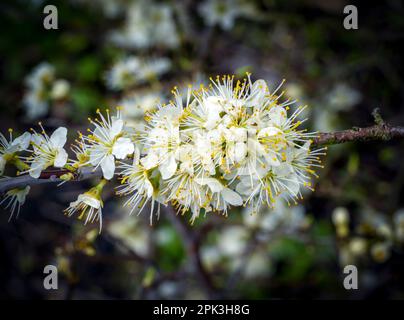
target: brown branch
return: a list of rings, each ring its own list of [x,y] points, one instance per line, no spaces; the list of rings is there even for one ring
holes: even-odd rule
[[[60,177],[65,174],[70,172],[64,169],[60,169],[62,170],[46,171],[42,172],[40,178],[36,179],[28,175],[21,175],[23,176],[5,178],[0,180],[0,195],[9,190],[16,188],[21,188],[30,185],[30,186],[51,183],[60,183],[64,181]],[[103,176],[101,170],[94,171],[94,168],[85,167],[78,170],[74,175],[72,182],[77,181],[82,181],[97,177]]]
[[[356,141],[360,142],[371,141],[375,141],[379,140],[386,141],[395,138],[404,138],[404,127],[393,127],[389,125],[382,122],[369,127],[361,128],[355,128],[347,130],[340,131],[328,133],[319,133],[318,137],[314,138],[313,145],[318,146],[332,145],[337,144]]]

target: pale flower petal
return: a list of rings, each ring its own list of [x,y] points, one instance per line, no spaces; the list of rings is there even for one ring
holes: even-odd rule
[[[159,158],[156,153],[152,152],[149,152],[146,156],[141,159],[140,158],[140,163],[146,168],[144,169],[149,169],[153,168],[157,166],[159,161]]]
[[[269,137],[274,136],[283,132],[279,129],[275,127],[266,127],[268,128],[264,128],[258,133],[258,137]]]
[[[80,194],[78,197],[78,202],[82,202],[96,209],[100,209],[101,207],[101,202],[97,199],[94,197],[84,194]]]
[[[240,195],[236,192],[228,188],[224,188],[226,189],[222,190],[221,194],[223,197],[225,201],[234,206],[240,206],[243,204],[243,200]]]
[[[208,186],[211,190],[213,193],[220,192],[224,189],[224,187],[218,180],[214,178],[209,178],[205,177],[203,178],[199,178],[195,179],[196,182],[202,185],[208,185]]]
[[[66,153],[65,149],[61,148],[62,149],[59,149],[55,158],[54,162],[54,166],[60,168],[64,167],[67,162],[68,156],[67,151]]]
[[[134,150],[134,145],[129,138],[120,137],[117,140],[114,144],[112,150],[112,154],[118,159],[125,159],[128,155],[133,154]]]
[[[124,123],[122,119],[115,119],[117,120],[113,120],[112,125],[110,131],[110,136],[112,140],[114,138],[122,131]]]
[[[64,127],[59,127],[61,128],[56,129],[51,136],[50,139],[52,146],[56,148],[62,148],[65,144],[67,140],[67,129]]]
[[[112,179],[114,175],[115,169],[115,160],[113,155],[107,155],[102,161],[100,165],[101,165],[102,170],[104,178],[108,180]]]
[[[36,159],[32,162],[30,171],[29,172],[30,176],[37,179],[38,178],[40,177],[42,170],[46,169],[46,160],[42,159],[43,158],[40,158]]]
[[[1,156],[0,157],[0,176],[2,176],[4,172],[5,166],[7,161]]]
[[[18,137],[12,142],[12,146],[18,146],[18,150],[26,150],[28,147],[31,140],[31,135],[29,132],[25,132],[24,134]]]
[[[168,159],[162,163],[159,167],[159,169],[162,175],[162,177],[164,180],[168,179],[173,176],[176,171],[177,167],[177,164],[175,158],[173,154],[168,155]]]

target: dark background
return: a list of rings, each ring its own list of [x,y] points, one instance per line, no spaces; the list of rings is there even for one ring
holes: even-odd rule
[[[110,188],[104,193],[106,225],[98,237],[93,226],[83,227],[79,221],[65,217],[61,211],[82,192],[92,186],[91,182],[67,184],[58,188],[52,186],[33,186],[19,217],[8,223],[9,213],[2,210],[0,217],[0,297],[4,299],[65,299],[213,298],[212,291],[225,298],[272,298],[361,299],[365,298],[402,299],[404,295],[404,262],[403,243],[396,234],[399,227],[393,218],[403,206],[404,156],[403,141],[353,143],[330,147],[314,193],[306,195],[300,205],[306,217],[304,226],[290,230],[285,225],[265,234],[264,240],[256,239],[256,233],[243,225],[242,213],[235,209],[227,220],[219,216],[202,218],[189,232],[201,235],[201,252],[208,246],[206,256],[200,253],[214,288],[209,289],[191,267],[190,258],[186,252],[186,242],[170,219],[163,216],[155,226],[149,228],[147,215],[128,217]],[[108,40],[109,31],[121,29],[126,20],[130,1],[120,1],[121,11],[112,17],[105,13],[103,1],[49,1],[59,9],[59,30],[45,30],[42,25],[44,1],[2,1],[0,5],[0,128],[4,135],[11,126],[19,133],[33,126],[39,119],[27,119],[22,104],[27,89],[23,79],[41,62],[46,60],[55,67],[56,78],[66,79],[72,88],[64,101],[49,101],[49,113],[41,120],[50,131],[62,124],[70,129],[70,142],[74,139],[76,129],[85,130],[87,117],[94,114],[96,109],[111,106],[129,92],[109,90],[105,83],[105,72],[117,61],[128,55],[147,57],[169,57],[173,68],[154,82],[128,88],[131,94],[157,89],[167,95],[172,86],[219,74],[253,72],[253,79],[266,78],[274,89],[282,78],[288,79],[285,87],[289,94],[310,106],[307,125],[310,130],[331,131],[373,124],[372,111],[377,107],[385,121],[393,125],[403,125],[403,70],[401,45],[404,39],[404,4],[400,1],[380,1],[371,4],[367,1],[319,0],[291,1],[250,1],[254,13],[236,18],[233,27],[226,31],[219,26],[209,26],[193,1],[150,1],[146,3],[164,3],[171,7],[179,39],[178,48],[167,48],[157,43],[145,49],[125,49],[117,47]],[[226,241],[237,246],[241,240],[236,235],[242,229],[249,230],[242,240],[252,244],[252,252],[266,259],[255,261],[247,255],[222,252],[219,247],[225,243],[220,234],[229,234]],[[359,267],[359,290],[349,292],[342,287],[343,267],[347,260]],[[345,207],[350,215],[349,235],[343,238],[337,237],[331,214],[339,207]],[[43,267],[48,264],[59,265],[59,291],[43,290]],[[343,29],[343,6],[355,3],[359,13],[359,30]],[[351,241],[360,238],[368,247],[358,257],[349,250]],[[387,249],[380,255],[374,255],[375,244],[384,244]],[[335,88],[346,88],[342,96],[335,97]],[[391,238],[379,230],[391,230]],[[253,272],[244,271],[251,264]]]

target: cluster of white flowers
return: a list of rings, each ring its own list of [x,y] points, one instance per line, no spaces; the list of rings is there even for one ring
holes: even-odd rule
[[[15,164],[23,168],[22,173],[28,173],[34,178],[40,178],[41,172],[50,167],[62,168],[70,172],[60,178],[70,180],[74,172],[84,167],[101,168],[103,177],[100,183],[71,203],[66,212],[69,216],[79,211],[79,219],[85,217],[85,222],[102,221],[101,212],[103,205],[101,194],[104,185],[116,175],[122,180],[116,194],[128,197],[125,203],[131,212],[140,211],[151,201],[150,220],[152,224],[155,202],[159,216],[160,204],[171,204],[182,214],[191,210],[191,224],[202,212],[220,212],[226,216],[230,206],[249,205],[255,213],[264,205],[273,208],[278,199],[284,199],[289,205],[302,197],[303,188],[312,189],[311,177],[316,176],[315,169],[321,166],[320,156],[324,154],[324,149],[310,150],[310,144],[315,134],[299,128],[303,121],[297,120],[298,115],[304,110],[305,106],[298,106],[288,117],[288,111],[296,101],[282,98],[284,92],[279,92],[281,85],[271,92],[264,79],[252,83],[249,73],[245,79],[235,81],[233,76],[218,77],[207,86],[201,85],[194,90],[190,85],[184,95],[175,87],[172,92],[174,98],[166,104],[157,103],[145,116],[145,125],[142,130],[128,125],[119,106],[115,115],[97,111],[97,117],[89,120],[92,126],[86,135],[81,134],[72,148],[77,159],[70,161],[64,148],[67,138],[67,129],[63,127],[57,129],[49,137],[40,123],[41,133],[26,134],[15,140],[2,139],[1,159],[9,159],[16,151],[30,151],[30,156],[18,158]],[[28,141],[33,146],[30,150],[26,150]]]
[[[153,47],[177,48],[179,44],[179,37],[174,19],[172,7],[168,5],[159,3],[152,3],[144,1],[137,1],[130,5],[127,12],[127,18],[123,29],[111,33],[110,38],[112,42],[118,46],[125,48],[143,49]]]
[[[55,70],[53,66],[46,62],[43,62],[36,66],[32,72],[32,73],[27,76],[26,81],[27,90],[23,99],[23,104],[26,112],[26,116],[30,119],[37,119],[44,116],[48,113],[50,102],[65,99],[69,93],[70,83],[63,79],[55,79]]]
[[[299,107],[289,118],[286,113],[294,101],[287,100],[281,103],[279,101],[283,93],[278,94],[280,86],[271,93],[263,79],[252,83],[250,76],[242,81],[234,82],[232,76],[225,76],[212,81],[209,87],[201,87],[196,90],[189,89],[185,98],[174,88],[174,100],[167,104],[159,105],[156,111],[146,116],[147,124],[145,130],[136,142],[134,161],[130,164],[123,163],[119,166],[122,184],[119,194],[130,196],[127,203],[133,210],[142,209],[149,200],[164,204],[171,203],[181,212],[192,211],[191,223],[199,216],[202,208],[205,212],[218,211],[226,214],[229,206],[251,205],[257,210],[263,203],[272,208],[277,197],[284,198],[288,203],[293,202],[302,197],[301,190],[303,186],[312,189],[311,176],[315,176],[314,168],[321,167],[319,156],[324,154],[324,149],[310,150],[311,139],[314,135],[298,128],[302,122],[294,120],[305,107]]]
[[[171,61],[167,58],[142,59],[142,58],[135,56],[131,56],[116,63],[106,75],[106,81],[107,85],[110,89],[117,90],[127,89],[136,85],[153,81],[170,70],[171,66]]]
[[[268,208],[262,207],[259,213],[251,211],[251,207],[244,208],[242,212],[243,223],[235,224],[223,225],[213,243],[205,244],[201,249],[201,257],[204,264],[210,271],[215,270],[219,266],[234,270],[241,269],[246,277],[253,278],[270,274],[271,258],[271,244],[286,234],[293,235],[308,228],[310,223],[305,214],[305,208],[301,205],[290,207],[286,206],[283,201],[278,201],[274,209],[270,210]],[[250,249],[254,246],[254,250]]]
[[[207,25],[212,26],[219,25],[222,29],[226,30],[230,30],[234,27],[235,21],[238,17],[245,16],[256,16],[256,12],[254,7],[248,1],[240,0],[206,0],[199,5],[199,12],[202,17]]]
[[[355,227],[353,229],[348,209],[341,207],[336,207],[332,214],[332,220],[335,226],[336,232],[339,239],[339,256],[341,267],[350,264],[356,264],[361,260],[371,257],[376,262],[383,263],[391,256],[391,252],[396,248],[404,245],[404,209],[400,209],[396,211],[391,219],[380,213],[374,211],[368,208],[364,209],[354,223]]]

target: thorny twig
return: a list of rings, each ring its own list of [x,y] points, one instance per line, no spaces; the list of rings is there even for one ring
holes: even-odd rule
[[[347,142],[359,142],[381,140],[386,141],[397,137],[404,138],[404,127],[392,127],[387,124],[383,123],[364,128],[358,128],[352,129],[329,133],[319,133],[318,137],[314,139],[313,143],[315,146],[330,145],[339,144]]]

